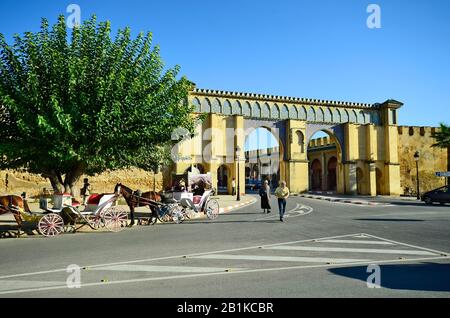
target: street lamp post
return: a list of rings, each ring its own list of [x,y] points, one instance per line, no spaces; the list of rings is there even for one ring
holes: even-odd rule
[[[241,149],[238,145],[236,148],[236,152],[237,168],[237,196],[236,200],[239,201],[240,201],[240,157]]]
[[[416,163],[416,173],[417,189],[417,199],[420,200],[420,191],[419,174],[419,164],[418,166],[420,156],[419,151],[416,151],[414,155],[414,159]]]

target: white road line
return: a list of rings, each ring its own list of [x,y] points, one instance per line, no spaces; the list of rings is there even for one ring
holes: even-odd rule
[[[260,218],[257,219],[257,221],[259,220],[274,219],[279,218],[278,213],[274,211],[270,212],[272,213],[276,213],[274,214],[273,214]],[[295,211],[299,208],[300,204],[297,203],[295,208],[292,209],[286,212],[286,214],[288,214]]]
[[[20,280],[1,280],[0,283],[0,292],[7,291],[20,290],[26,288],[40,288],[45,287],[60,286],[66,282],[60,281],[38,281],[26,280],[28,281]]]
[[[308,206],[298,204],[297,203],[295,208],[285,213],[285,218],[291,218],[303,216],[307,215],[313,212],[313,208]],[[278,212],[271,212],[274,214],[256,219],[256,221],[269,220],[274,220],[279,219],[279,215]]]
[[[346,240],[333,239],[329,240],[319,240],[315,242],[320,243],[333,243],[352,244],[359,244],[378,245],[394,245],[393,243],[389,242],[382,241],[364,240],[365,241],[359,240]]]
[[[92,268],[116,265],[139,263],[173,259],[185,257],[197,256],[218,253],[223,253],[248,250],[263,247],[289,245],[298,243],[313,242],[318,240],[357,237],[365,238],[370,237],[382,240],[389,241],[393,243],[430,251],[443,255],[449,255],[446,253],[424,248],[414,246],[377,237],[363,233],[355,233],[353,234],[349,234],[333,236],[311,239],[307,239],[287,242],[253,246],[241,248],[229,249],[199,253],[185,254],[173,256],[153,258],[142,259],[127,261],[81,266],[85,268]],[[0,276],[0,279],[22,277],[61,272],[66,272],[66,268],[56,269],[33,272]]]
[[[98,267],[91,269],[98,271],[112,271],[135,272],[168,272],[191,273],[205,273],[220,272],[231,271],[246,270],[246,268],[228,268],[206,267],[178,266],[169,266],[147,265],[117,265],[113,266]]]
[[[439,254],[443,256],[448,256],[449,253],[448,252],[444,252],[428,248],[421,247],[416,245],[413,245],[396,241],[388,239],[383,238],[369,234],[364,233],[364,235],[380,240],[382,240],[396,244],[405,246],[409,247],[423,250],[433,252],[431,253]]]
[[[311,257],[302,257],[280,256],[275,256],[253,255],[242,255],[220,254],[209,254],[211,255],[196,256],[190,258],[201,259],[236,260],[266,261],[285,262],[298,262],[321,263],[335,263],[333,264],[342,263],[361,262],[366,261],[371,261],[366,259],[347,259],[333,258]]]
[[[174,279],[193,278],[222,275],[228,275],[250,273],[270,272],[274,271],[281,272],[279,271],[315,268],[327,268],[332,267],[337,268],[347,266],[351,266],[375,264],[410,263],[413,262],[450,259],[450,257],[440,257],[410,259],[406,260],[402,259],[366,262],[359,262],[340,264],[303,265],[287,267],[268,268],[260,269],[252,269],[234,272],[226,272],[212,273],[198,274],[178,275],[159,277],[155,277],[135,279],[104,282],[99,282],[82,284],[81,288],[88,287],[103,286],[123,284],[138,283],[153,281],[169,280]],[[61,285],[61,286],[34,288],[10,291],[0,291],[0,295],[9,294],[14,294],[32,292],[45,291],[63,289],[67,289],[67,285]]]
[[[359,234],[347,234],[336,236],[324,237],[316,239],[309,239],[279,243],[272,244],[266,245],[258,245],[249,247],[230,249],[198,253],[186,254],[164,257],[142,259],[127,261],[108,263],[83,266],[82,267],[91,269],[91,268],[107,266],[138,263],[166,260],[192,256],[203,255],[214,253],[220,253],[240,251],[253,249],[265,246],[275,246],[287,244],[293,244],[297,243],[310,242],[315,240],[324,239],[329,239],[349,237],[353,237]],[[43,271],[32,272],[0,276],[0,279],[9,278],[21,277],[52,273],[61,272],[66,272],[67,268],[63,268],[59,269],[55,269]]]
[[[264,247],[264,249],[273,250],[284,250],[303,251],[326,252],[341,252],[364,253],[389,254],[417,255],[422,255],[437,256],[438,254],[427,251],[421,250],[405,250],[383,249],[376,249],[354,248],[327,247],[296,246],[275,246],[271,247]]]

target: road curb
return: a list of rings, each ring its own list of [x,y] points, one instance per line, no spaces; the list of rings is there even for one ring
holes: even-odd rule
[[[239,208],[256,203],[256,198],[254,198],[250,200],[245,202],[229,206],[222,208],[219,209],[219,213],[222,214],[226,213]]]
[[[327,196],[322,196],[307,194],[301,194],[300,197],[308,198],[313,199],[326,201],[333,202],[337,202],[356,205],[367,205],[371,206],[386,205],[386,203],[380,202],[376,202],[361,200],[356,200],[340,198],[329,197]]]

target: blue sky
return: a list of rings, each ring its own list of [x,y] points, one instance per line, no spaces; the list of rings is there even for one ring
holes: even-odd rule
[[[130,26],[136,35],[141,30],[154,32],[154,41],[161,46],[161,54],[167,66],[180,65],[183,74],[202,88],[252,92],[301,97],[374,103],[393,98],[406,103],[400,113],[399,123],[405,125],[437,125],[441,122],[450,123],[450,0],[415,0],[363,1],[359,0],[291,1],[234,0],[224,1],[188,1],[178,0],[156,1],[133,0],[123,1],[82,0],[62,1],[47,0],[37,1],[0,1],[0,31],[9,39],[16,33],[38,30],[41,17],[48,17],[53,23],[59,14],[65,14],[66,8],[71,2],[80,5],[83,20],[95,12],[100,20],[110,20],[114,29]],[[366,25],[368,14],[365,9],[371,2],[381,6],[381,29],[369,29]]]

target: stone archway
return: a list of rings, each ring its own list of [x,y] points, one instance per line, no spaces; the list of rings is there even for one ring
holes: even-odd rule
[[[282,168],[284,153],[283,141],[281,137],[280,131],[275,122],[270,122],[250,121],[246,125],[245,135],[246,181],[246,189],[250,192],[258,188],[266,179],[272,188],[277,187],[280,179],[284,179]],[[255,138],[258,141],[255,148]],[[264,138],[270,138],[269,142]]]
[[[344,134],[341,126],[322,125],[311,124],[307,126],[307,156],[310,166],[309,171],[310,175],[309,179],[310,183],[309,189],[315,191],[319,190],[326,191],[331,191],[340,193],[344,193],[345,181],[343,159],[344,158],[343,149]],[[319,170],[315,162],[316,170],[311,169],[316,158],[321,165],[320,170],[321,174],[320,178],[312,174],[317,174]],[[316,184],[320,179],[321,184],[320,187]]]

